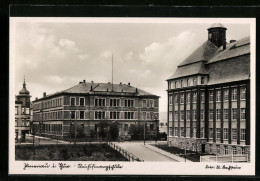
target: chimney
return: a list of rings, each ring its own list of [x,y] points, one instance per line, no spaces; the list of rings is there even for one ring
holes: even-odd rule
[[[236,40],[230,40],[230,43],[236,42]]]
[[[136,93],[138,93],[138,89],[136,87]]]
[[[83,80],[83,84],[84,83],[87,81]]]
[[[93,83],[93,81],[90,82]]]
[[[93,91],[93,88],[91,84],[91,88],[90,91]]]
[[[46,92],[43,92],[43,97],[46,97]]]
[[[107,83],[110,84],[110,82]]]
[[[82,84],[81,80],[79,83],[80,84]]]
[[[38,97],[36,97],[35,100],[38,100]]]
[[[130,82],[129,81],[128,86],[130,86]]]
[[[214,24],[206,30],[208,30],[208,40],[213,43],[213,44],[219,48],[219,47],[223,46],[223,49],[225,49],[226,39],[226,32],[227,28],[223,26],[223,25],[219,23],[216,23]]]
[[[122,85],[122,82],[120,82],[120,85]]]
[[[226,48],[226,39],[224,39],[223,42],[223,50],[227,49]]]

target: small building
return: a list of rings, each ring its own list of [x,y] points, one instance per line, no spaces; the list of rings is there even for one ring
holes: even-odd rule
[[[15,134],[16,142],[21,141],[21,142],[25,141],[26,135],[30,133],[31,112],[30,92],[26,89],[26,84],[24,79],[23,87],[22,90],[19,91],[19,95],[16,95],[15,98]]]
[[[208,39],[201,46],[179,65],[175,73],[167,79],[168,85],[168,145],[184,149],[188,149],[204,153],[211,153],[221,155],[246,154],[250,154],[250,36],[237,41],[233,40],[226,44],[226,28],[221,24],[213,24],[208,30]]]
[[[99,124],[104,121],[108,124],[114,122],[118,123],[119,131],[119,135],[123,135],[128,134],[130,126],[133,124],[142,124],[146,123],[147,127],[147,132],[154,135],[157,133],[159,114],[159,97],[137,88],[130,85],[130,83],[126,84],[99,83],[91,82],[87,82],[84,80],[76,85],[66,90],[48,95],[44,92],[43,97],[33,101],[33,122],[35,133],[38,135],[49,137],[56,137],[65,138],[71,136],[71,131],[74,126],[80,126],[84,131],[84,135],[89,135],[91,131],[98,131]]]

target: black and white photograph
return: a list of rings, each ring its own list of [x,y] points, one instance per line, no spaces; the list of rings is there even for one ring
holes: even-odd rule
[[[183,175],[254,175],[255,169],[255,101],[255,54],[255,19],[251,18],[76,18],[10,17],[10,84],[9,145],[9,174],[118,174]]]

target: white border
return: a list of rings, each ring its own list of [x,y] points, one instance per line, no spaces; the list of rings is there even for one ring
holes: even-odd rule
[[[25,17],[10,17],[10,50],[9,54],[10,58],[9,63],[10,70],[9,75],[10,79],[9,80],[9,106],[9,152],[9,174],[51,174],[49,175],[58,174],[69,175],[74,174],[87,175],[85,174],[116,175],[193,175],[255,175],[255,99],[255,73],[256,58],[255,54],[256,34],[256,18],[176,18],[47,18]],[[16,22],[40,22],[87,23],[181,23],[185,24],[190,23],[210,23],[214,22],[244,24],[250,24],[251,52],[250,56],[251,80],[251,124],[251,163],[205,163],[189,162],[185,163],[175,162],[116,162],[91,162],[47,161],[15,161],[15,154],[14,150],[15,136],[14,132],[15,126],[15,114],[14,115],[15,107],[15,54],[11,53],[15,51],[15,38]],[[56,168],[36,169],[29,169],[23,170],[24,163],[37,164],[43,164],[48,163],[49,165],[61,163],[69,164],[74,168],[60,170],[58,166]],[[92,170],[82,169],[77,169],[75,166],[79,163],[102,165],[107,165],[120,164],[124,168],[106,171],[105,169],[96,169]],[[206,165],[210,165],[214,166],[218,165],[237,166],[241,167],[241,169],[230,170],[216,169],[205,169]]]

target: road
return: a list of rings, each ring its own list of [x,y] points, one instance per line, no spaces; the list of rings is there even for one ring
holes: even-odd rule
[[[157,152],[146,147],[145,147],[143,142],[121,142],[119,143],[115,143],[119,146],[124,149],[133,154],[140,159],[145,161],[146,162],[176,162],[176,160],[175,160]]]

